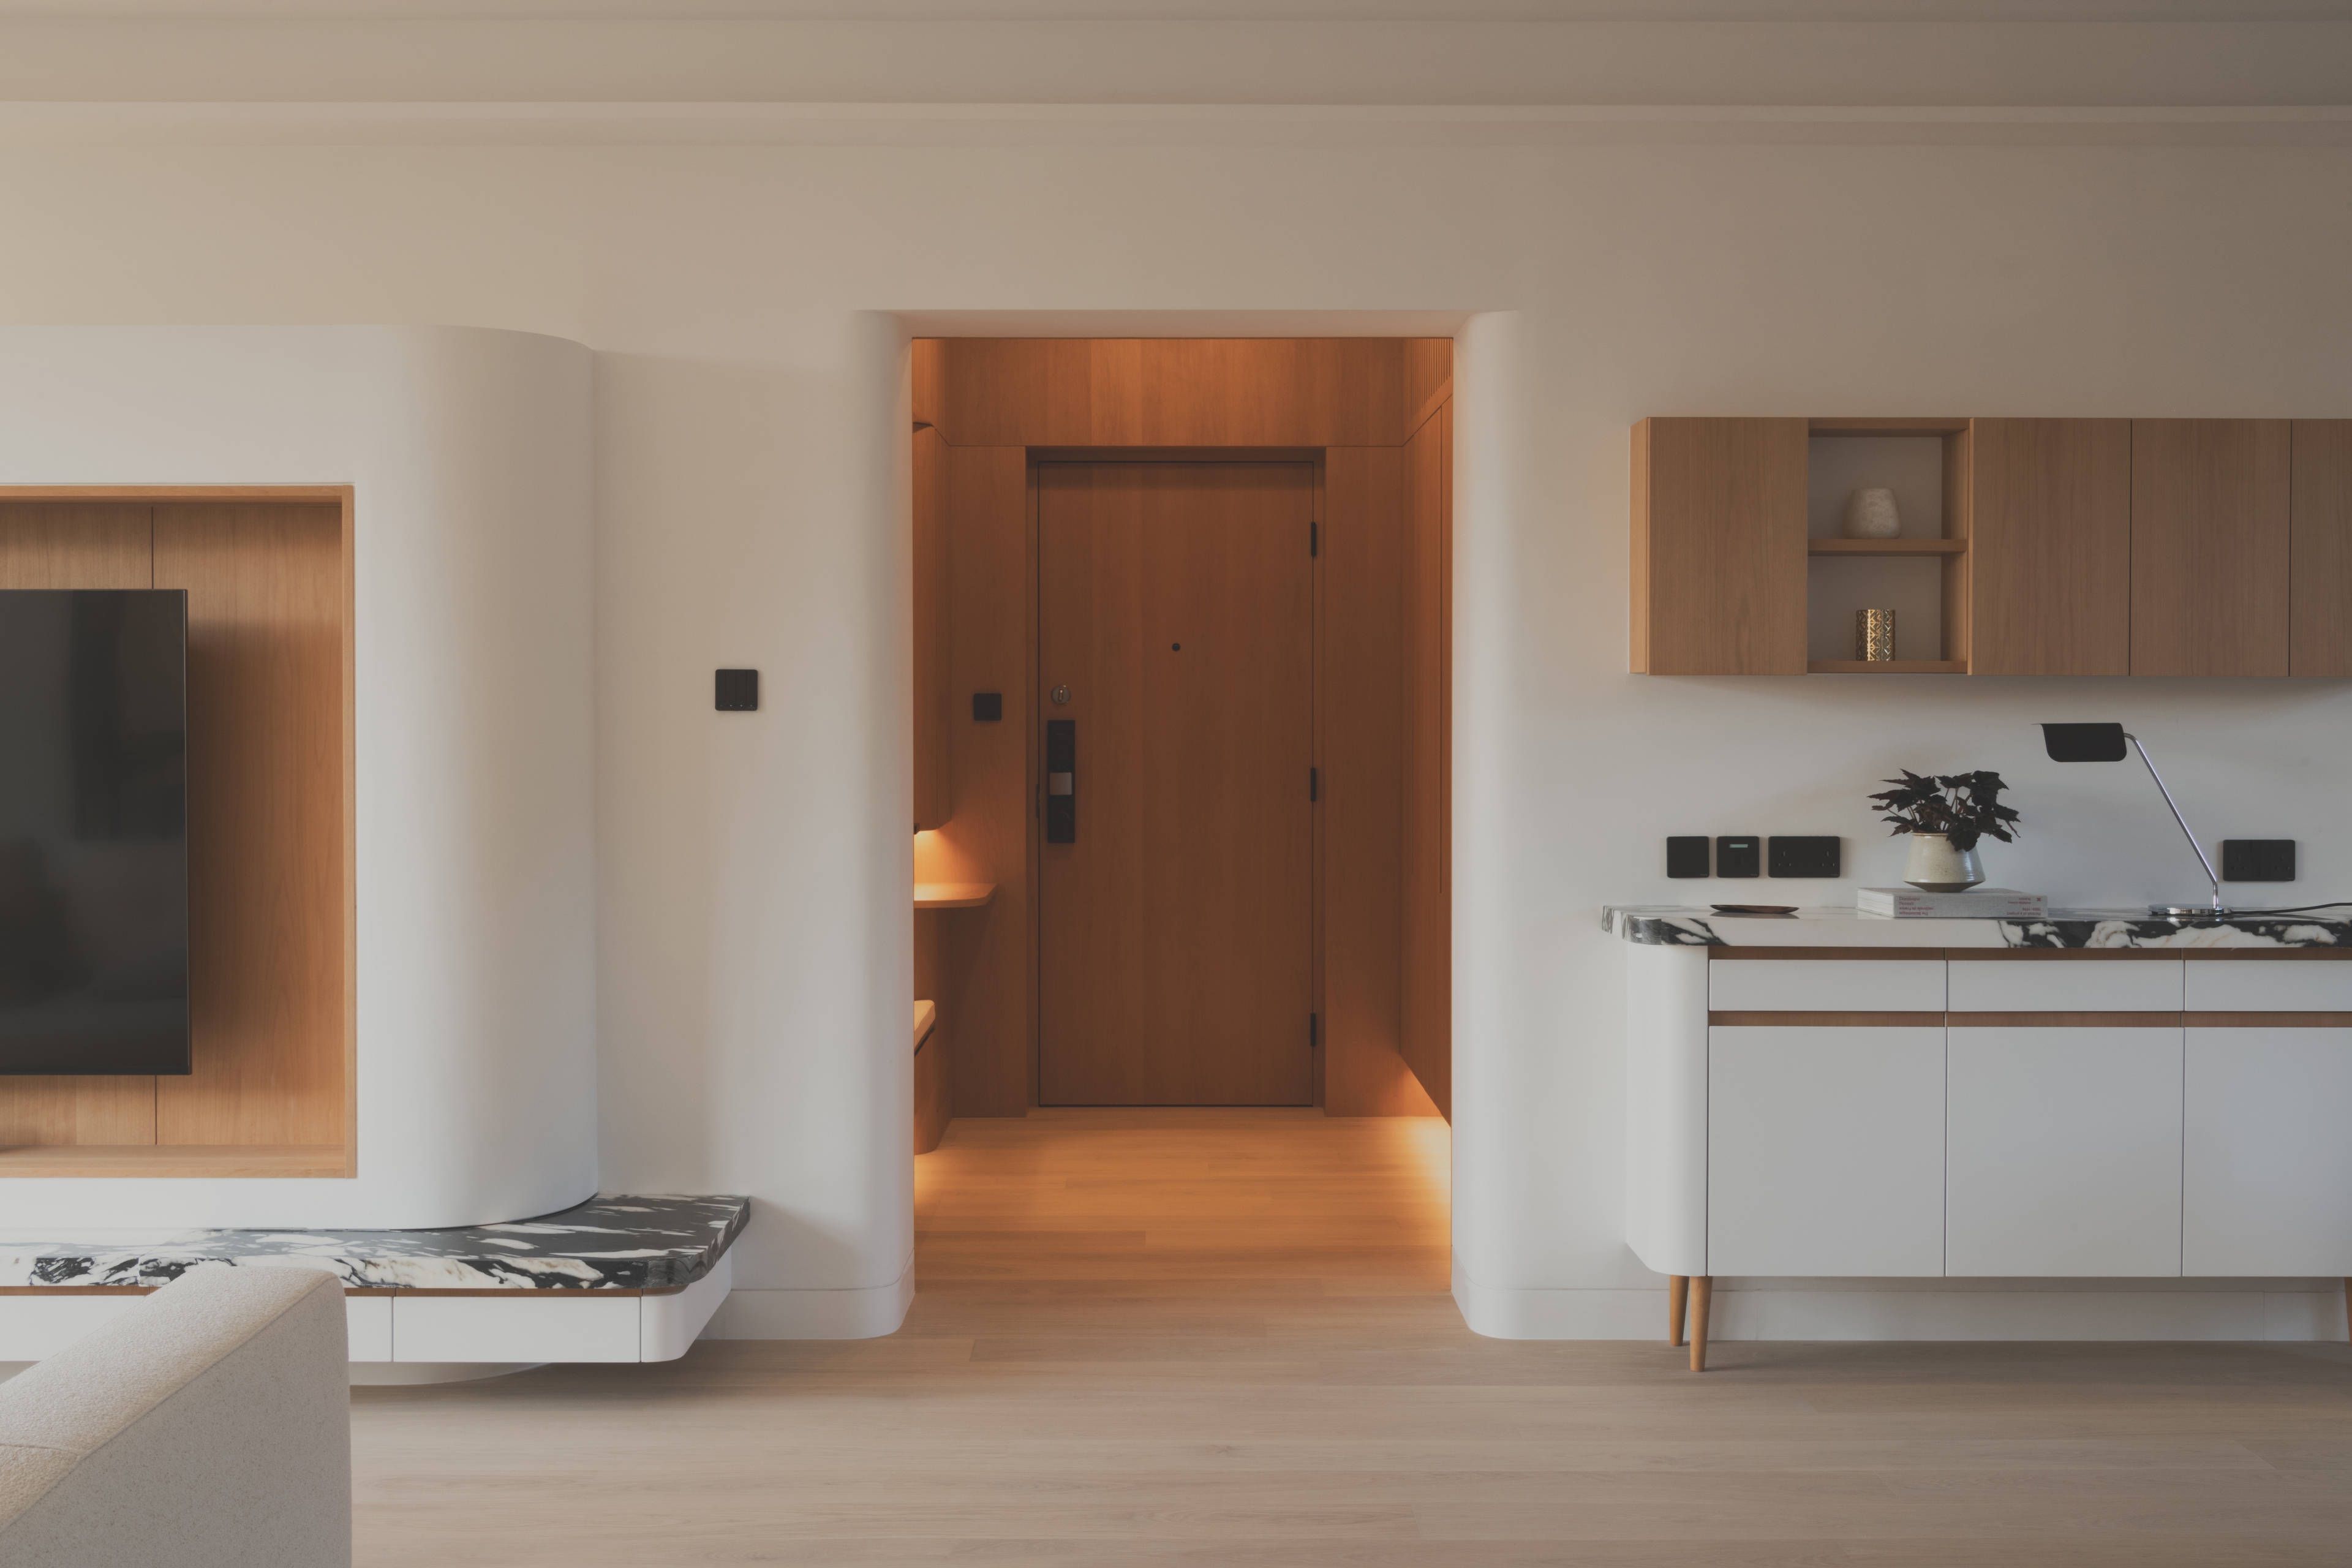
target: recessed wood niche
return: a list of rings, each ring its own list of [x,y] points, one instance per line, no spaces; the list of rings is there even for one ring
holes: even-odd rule
[[[167,1077],[0,1077],[0,1177],[351,1177],[356,1170],[352,489],[348,487],[29,488],[0,488],[0,588],[184,588],[188,594],[188,826],[192,1073]]]
[[[949,1105],[956,1117],[1022,1116],[1039,1102],[1038,763],[1043,741],[1037,659],[1040,471],[1063,463],[1282,462],[1311,466],[1316,528],[1316,759],[1323,783],[1316,844],[1315,998],[1324,1034],[1315,1055],[1314,1100],[1331,1115],[1405,1115],[1450,1110],[1449,789],[1452,341],[1442,339],[921,339],[913,352],[914,790],[918,881],[992,886],[989,897],[960,907],[934,900],[913,917],[917,995],[937,1003],[937,1021],[916,1059],[918,1151],[935,1140]],[[999,696],[998,718],[975,717],[974,693]]]

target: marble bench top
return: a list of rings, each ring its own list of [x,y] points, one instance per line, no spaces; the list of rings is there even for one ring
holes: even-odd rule
[[[283,1230],[191,1229],[66,1233],[0,1226],[0,1288],[154,1287],[204,1264],[326,1268],[352,1289],[460,1290],[668,1290],[689,1285],[708,1273],[744,1228],[751,1201],[740,1195],[602,1196],[563,1211],[524,1220],[440,1230]]]
[[[2321,915],[2242,915],[2171,919],[2131,910],[2054,910],[2045,918],[2030,920],[1897,918],[1864,913],[1852,908],[1800,909],[1790,915],[1735,916],[1696,906],[1604,906],[1602,928],[1633,944],[1685,946],[1863,947],[2204,950],[2342,947],[2352,957],[2352,910],[2331,910]]]

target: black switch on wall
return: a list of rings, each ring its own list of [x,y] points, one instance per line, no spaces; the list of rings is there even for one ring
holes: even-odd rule
[[[721,711],[752,711],[759,708],[759,671],[755,669],[721,669],[715,671],[715,708]]]
[[[974,721],[985,722],[1001,721],[1003,718],[1003,698],[1000,692],[975,692],[971,699],[971,715]]]
[[[2221,879],[2235,882],[2284,882],[2296,880],[2296,840],[2227,840],[2222,841]]]
[[[1841,874],[1841,840],[1834,837],[1806,837],[1775,836],[1769,838],[1768,854],[1769,875],[1775,878],[1838,878]]]
[[[1716,858],[1717,876],[1724,878],[1758,878],[1760,874],[1759,840],[1753,837],[1718,837],[1716,841]]]
[[[1670,879],[1706,879],[1709,874],[1708,841],[1705,836],[1675,836],[1667,837],[1666,873]]]

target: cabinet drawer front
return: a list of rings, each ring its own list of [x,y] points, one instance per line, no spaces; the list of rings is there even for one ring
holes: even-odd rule
[[[2182,1008],[2184,963],[2179,960],[1995,959],[1951,962],[1948,982],[1951,1012],[2178,1012]]]
[[[1946,963],[1939,960],[1717,960],[1709,963],[1711,1008],[1722,1011],[1885,1012],[1942,1012],[1946,1007]]]
[[[1944,1030],[1931,1027],[1722,1026],[1710,1029],[1707,1273],[1799,1276],[1935,1276],[1943,1272]]]
[[[2277,1011],[2294,1012],[2352,1011],[2352,960],[2234,961],[2200,959],[2187,965],[2186,1006],[2192,1011],[2224,1012]]]
[[[2187,1104],[2184,1142],[2184,1273],[2221,1277],[2352,1276],[2352,1139],[2344,1127],[2352,1100],[2352,1028],[2190,1028],[2187,1037]]]
[[[1953,1277],[2151,1277],[2180,1273],[2183,1031],[2177,1027],[1953,1027],[1948,1032],[1947,1268]]]

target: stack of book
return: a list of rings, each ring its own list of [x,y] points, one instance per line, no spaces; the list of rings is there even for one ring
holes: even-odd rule
[[[1999,888],[1978,888],[1959,892],[1930,892],[1909,887],[1861,889],[1856,891],[1856,908],[1862,913],[1899,918],[2043,919],[2047,914],[2047,896]]]

